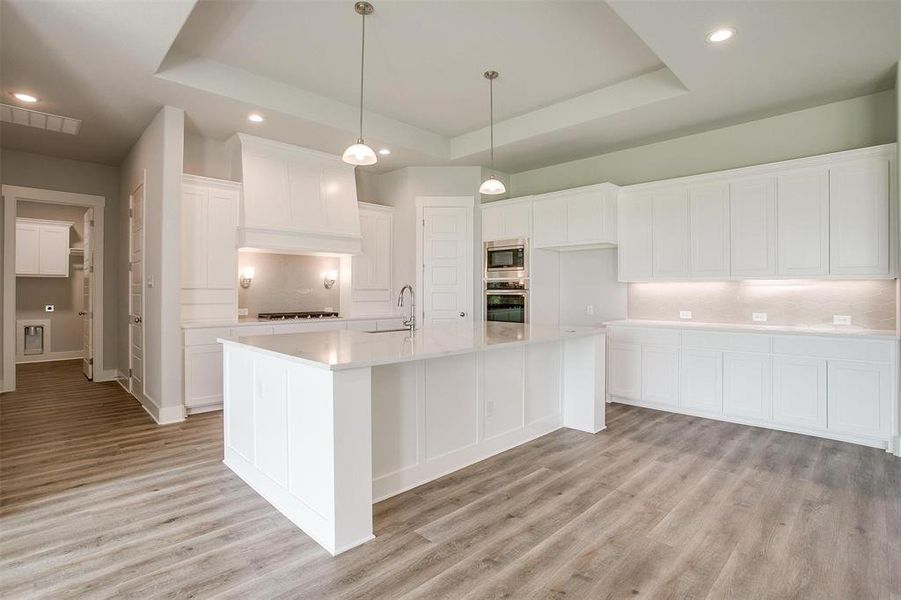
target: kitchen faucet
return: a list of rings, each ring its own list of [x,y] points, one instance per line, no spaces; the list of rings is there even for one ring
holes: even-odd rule
[[[409,328],[412,337],[415,327],[415,294],[413,288],[410,284],[406,284],[401,289],[399,294],[397,303],[398,307],[404,307],[404,292],[409,290],[411,302],[410,319],[403,321],[403,325]]]

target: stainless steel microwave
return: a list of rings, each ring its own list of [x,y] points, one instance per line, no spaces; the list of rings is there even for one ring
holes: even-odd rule
[[[494,279],[521,279],[529,277],[528,270],[529,259],[528,254],[528,239],[514,239],[510,240],[490,241],[484,243],[484,276],[485,280]]]

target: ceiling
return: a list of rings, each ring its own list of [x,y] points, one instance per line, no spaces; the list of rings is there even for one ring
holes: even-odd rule
[[[390,148],[393,153],[369,169],[382,172],[409,165],[487,164],[487,83],[480,74],[489,67],[501,72],[495,84],[496,152],[498,170],[514,172],[890,88],[901,51],[901,2],[615,1],[472,2],[375,0],[375,13],[367,19],[365,136],[372,146]],[[8,92],[27,89],[42,99],[36,109],[84,120],[79,136],[69,136],[3,123],[0,138],[3,147],[118,165],[162,104],[184,108],[190,132],[221,140],[240,130],[337,154],[357,137],[360,21],[350,1],[242,2],[196,2],[192,0],[48,2],[1,0],[0,5],[0,82],[6,103],[16,104]],[[719,26],[736,27],[736,38],[716,47],[705,42],[705,34]],[[245,117],[254,110],[267,118],[263,124],[250,124]]]

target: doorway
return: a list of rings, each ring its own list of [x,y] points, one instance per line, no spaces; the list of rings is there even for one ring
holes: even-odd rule
[[[129,240],[128,301],[129,361],[127,390],[144,405],[144,332],[143,328],[144,306],[144,276],[145,268],[144,257],[145,187],[143,179],[129,195]]]
[[[82,324],[66,332],[75,336],[77,349],[58,354],[48,353],[45,360],[81,359],[83,372],[87,378],[96,381],[113,381],[117,371],[100,369],[103,362],[103,232],[105,199],[101,196],[24,187],[3,185],[3,258],[2,337],[3,358],[0,392],[15,390],[17,356],[21,354],[17,338],[22,338],[23,350],[26,332],[31,335],[32,347],[53,341],[47,319],[35,319],[37,329],[19,332],[17,320],[17,270],[48,280],[76,276],[80,278],[71,295],[86,303],[79,309]],[[80,207],[82,247],[72,247],[67,227],[74,224],[74,219],[54,223],[48,219],[21,219],[17,227],[18,207],[22,206],[65,207]],[[85,258],[76,271],[68,261],[78,259],[79,253]],[[44,310],[50,315],[56,309],[45,306]]]

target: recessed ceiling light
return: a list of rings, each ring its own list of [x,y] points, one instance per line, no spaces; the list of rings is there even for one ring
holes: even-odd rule
[[[390,155],[391,153],[390,149],[384,148],[383,148],[378,151],[378,153],[381,155]]]
[[[38,101],[38,98],[30,94],[19,92],[12,94],[17,99],[23,102],[30,103],[34,103]]]
[[[707,42],[712,43],[720,43],[728,40],[735,35],[735,29],[731,28],[722,28],[714,31],[708,34],[706,38]]]
[[[264,118],[260,115],[256,113],[253,113],[248,116],[248,120],[255,123],[259,123],[264,121]]]

